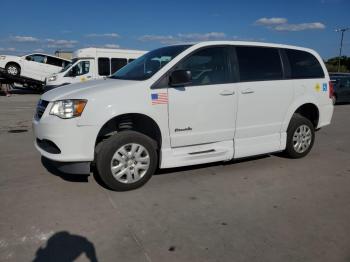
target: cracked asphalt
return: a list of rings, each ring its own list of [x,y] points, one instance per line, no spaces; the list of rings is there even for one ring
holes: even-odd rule
[[[226,163],[220,163],[159,171],[145,186],[135,191],[121,192],[110,191],[101,186],[94,176],[84,177],[65,175],[55,172],[44,166],[39,154],[34,148],[31,121],[39,95],[26,93],[7,97],[0,97],[0,261],[168,261],[249,261],[299,261],[350,262],[350,105],[336,105],[332,125],[317,131],[314,148],[306,158],[296,160],[286,159],[277,155],[264,156]]]

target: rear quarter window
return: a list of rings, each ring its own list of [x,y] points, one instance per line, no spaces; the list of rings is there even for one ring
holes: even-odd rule
[[[61,60],[61,59],[48,56],[47,59],[46,63],[51,65],[59,67],[63,67],[63,60]]]
[[[319,62],[316,58],[315,56],[310,53],[304,51],[289,49],[285,49],[285,51],[289,61],[291,70],[291,77],[292,79],[315,78],[323,78],[325,77],[324,72]]]

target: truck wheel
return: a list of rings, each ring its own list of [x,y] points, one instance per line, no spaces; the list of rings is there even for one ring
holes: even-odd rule
[[[288,127],[287,134],[287,143],[285,153],[288,157],[293,158],[300,158],[306,156],[310,151],[313,145],[315,136],[314,127],[310,120],[296,113],[292,118]]]
[[[13,64],[10,64],[6,65],[5,69],[8,74],[15,76],[19,76],[20,74],[20,67],[18,65],[11,63]]]
[[[116,191],[125,191],[139,188],[149,180],[156,170],[158,161],[155,141],[139,132],[131,131],[123,131],[114,135],[101,143],[103,143],[96,157],[96,163],[97,169],[102,180],[108,187]]]

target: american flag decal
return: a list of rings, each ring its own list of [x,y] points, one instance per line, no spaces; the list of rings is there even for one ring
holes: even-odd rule
[[[157,93],[151,94],[152,105],[165,104],[169,103],[168,102],[168,94],[165,92],[160,92],[162,93]]]

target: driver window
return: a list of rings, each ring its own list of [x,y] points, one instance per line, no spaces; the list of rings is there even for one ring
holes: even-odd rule
[[[209,48],[203,49],[192,54],[182,62],[178,65],[176,69],[189,70],[192,74],[192,86],[205,85],[220,84],[229,83],[229,74],[228,57],[227,48],[223,47],[213,47]]]
[[[89,73],[90,65],[90,61],[81,61],[73,67],[70,71],[70,76],[78,76],[83,75]]]

